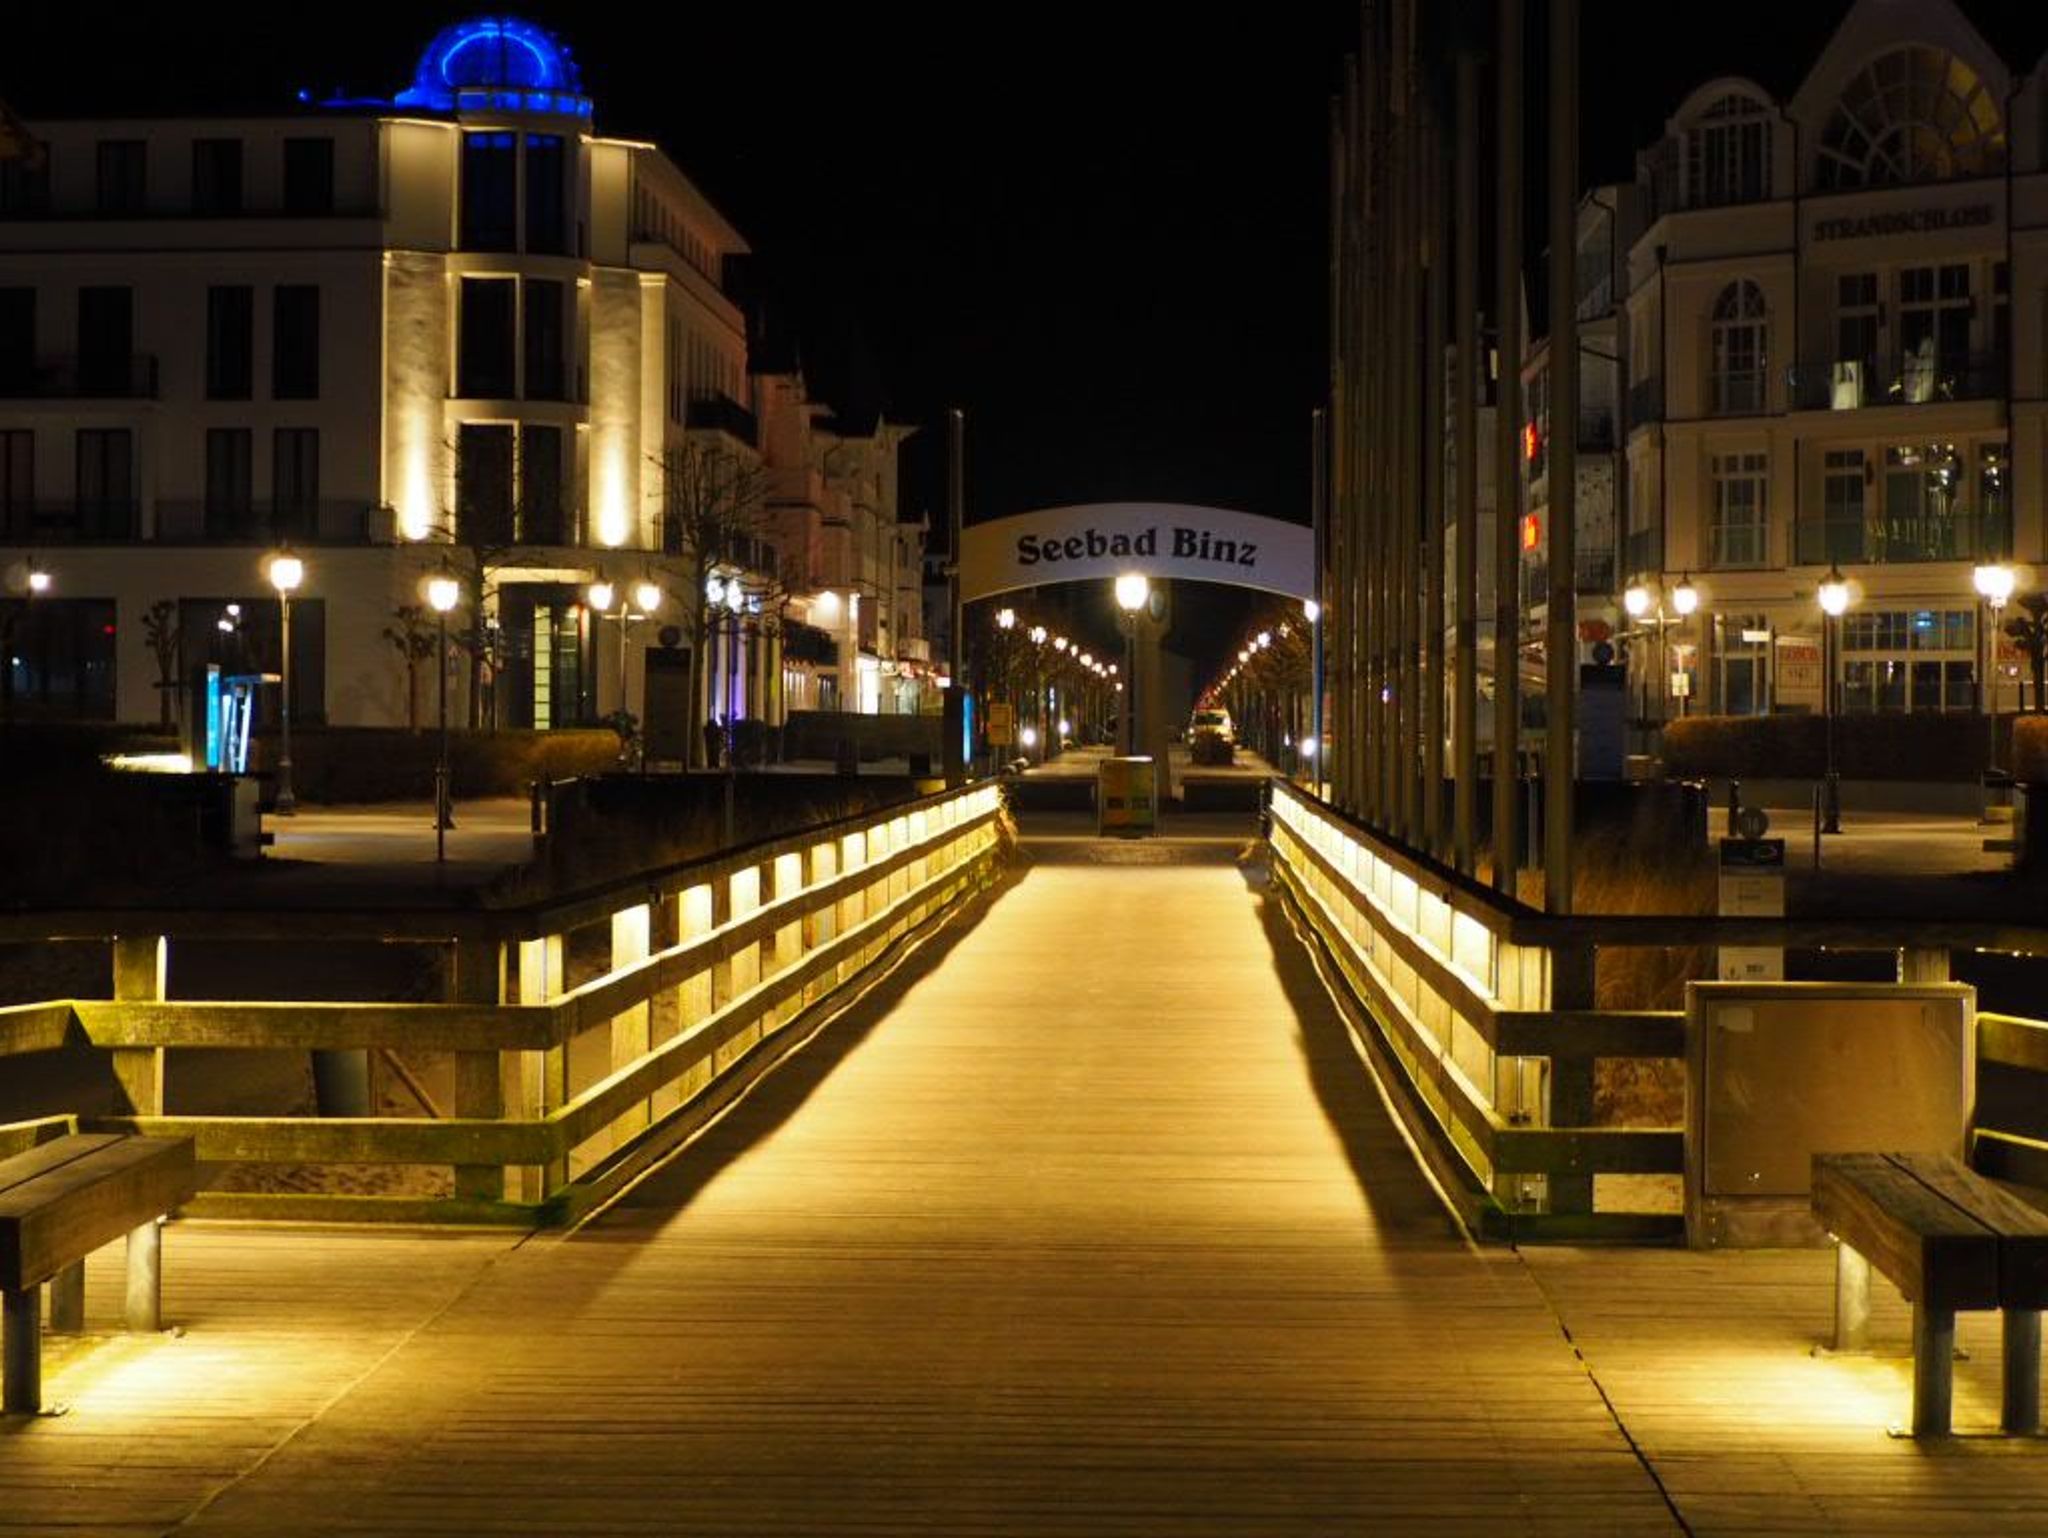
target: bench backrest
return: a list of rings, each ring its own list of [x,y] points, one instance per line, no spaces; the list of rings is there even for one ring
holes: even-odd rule
[[[43,1282],[97,1248],[181,1204],[196,1191],[196,1165],[193,1139],[83,1134],[58,1139],[0,1162],[0,1289],[20,1291]]]

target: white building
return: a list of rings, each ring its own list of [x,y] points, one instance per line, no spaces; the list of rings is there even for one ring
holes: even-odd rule
[[[329,102],[276,118],[29,121],[40,154],[0,163],[0,573],[44,569],[52,582],[20,623],[12,677],[25,708],[90,717],[156,720],[160,669],[143,617],[168,600],[182,632],[177,671],[205,661],[277,669],[276,600],[262,579],[266,555],[287,542],[306,566],[292,609],[294,718],[347,725],[406,722],[406,665],[387,631],[444,562],[482,602],[454,619],[480,660],[457,669],[458,698],[476,682],[475,717],[511,726],[557,727],[643,706],[642,661],[648,645],[738,629],[740,640],[704,650],[695,712],[780,718],[782,610],[820,624],[824,590],[871,574],[809,563],[801,521],[752,513],[714,555],[722,594],[741,587],[734,625],[701,625],[679,466],[692,452],[758,475],[767,438],[742,315],[722,280],[745,241],[657,146],[600,136],[568,51],[539,27],[498,17],[449,26],[425,50],[413,85],[388,102]],[[894,428],[860,438],[863,463],[845,481],[874,488],[873,516],[894,542]],[[588,587],[602,577],[618,596],[608,614],[593,611]],[[831,638],[859,654],[853,602]],[[665,595],[644,617],[630,595],[648,580]]]
[[[1820,584],[1837,567],[1855,596],[1842,623],[1836,673],[1845,710],[1946,711],[1977,709],[1985,627],[1972,577],[1978,562],[2009,559],[2048,582],[2043,523],[2044,294],[2048,294],[2048,98],[2042,62],[2016,73],[1947,0],[1860,0],[1789,101],[1746,79],[1714,79],[1690,95],[1638,163],[1649,221],[1628,255],[1627,517],[1623,577],[1665,594],[1689,576],[1702,598],[1698,614],[1671,633],[1697,708],[1728,714],[1823,708]],[[2002,707],[2015,705],[2015,660],[2004,642]]]

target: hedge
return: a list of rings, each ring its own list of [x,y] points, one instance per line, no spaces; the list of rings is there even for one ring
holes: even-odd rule
[[[437,731],[413,733],[401,728],[308,727],[292,733],[293,787],[299,801],[317,804],[352,804],[391,801],[431,801],[439,748]],[[516,730],[450,732],[450,770],[455,797],[523,795],[532,781],[599,774],[619,767],[620,740],[609,728],[542,731]],[[256,743],[256,768],[274,769],[279,744],[267,735]]]
[[[1669,778],[1817,779],[1826,772],[1827,721],[1816,714],[1733,717],[1693,716],[1665,723],[1663,765]],[[1987,728],[1985,717],[1972,713],[1941,714],[1863,714],[1840,716],[1834,721],[1834,763],[1842,779],[1974,783],[1986,766]],[[1999,717],[1999,762],[2005,763],[2016,717]],[[2048,718],[2022,718],[2022,738],[2037,731],[2034,721],[2048,729]]]
[[[2009,762],[2015,780],[2037,784],[2048,782],[2048,714],[2019,716],[2013,720]]]

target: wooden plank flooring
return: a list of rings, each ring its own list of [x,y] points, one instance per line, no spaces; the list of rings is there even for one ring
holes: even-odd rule
[[[183,1338],[107,1342],[54,1355],[51,1388],[72,1414],[0,1429],[0,1533],[750,1534],[1671,1533],[1679,1529],[1560,1326],[1550,1294],[1680,1498],[1712,1516],[1695,1531],[1869,1530],[1893,1493],[1915,1514],[1899,1531],[1991,1530],[2019,1497],[2041,1495],[2039,1445],[1967,1443],[1957,1456],[1913,1450],[1860,1419],[1892,1392],[1895,1366],[1815,1363],[1803,1350],[1826,1316],[1825,1258],[1476,1250],[1455,1236],[1379,1104],[1305,962],[1220,846],[1050,845],[975,927],[921,954],[611,1212],[567,1239],[178,1226],[167,1237],[167,1311]],[[1815,1431],[1759,1392],[1840,1369],[1866,1394]],[[97,1318],[117,1307],[118,1249],[96,1262],[89,1292]],[[1975,1363],[1958,1380],[1959,1419],[1983,1409]]]

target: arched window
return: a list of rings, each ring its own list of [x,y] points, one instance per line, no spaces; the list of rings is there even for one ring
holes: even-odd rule
[[[1943,49],[1909,44],[1879,56],[1848,82],[1821,136],[1817,169],[1820,189],[1906,184],[1994,174],[2005,168],[2006,133],[1996,97],[1968,65]]]
[[[1765,200],[1771,195],[1771,126],[1769,108],[1750,97],[1730,92],[1712,104],[1686,133],[1686,202],[1688,207],[1705,207]]]
[[[1753,414],[1765,410],[1767,324],[1765,303],[1761,290],[1752,281],[1742,280],[1727,285],[1716,301],[1712,317],[1712,368],[1710,395],[1712,412],[1723,414]]]

